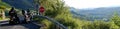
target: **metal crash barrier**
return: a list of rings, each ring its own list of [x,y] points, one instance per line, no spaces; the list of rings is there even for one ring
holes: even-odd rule
[[[60,27],[62,27],[62,29],[69,29],[66,27],[62,24],[61,24],[57,21],[52,18],[46,16],[34,15],[36,16],[45,18],[55,24],[59,26]]]

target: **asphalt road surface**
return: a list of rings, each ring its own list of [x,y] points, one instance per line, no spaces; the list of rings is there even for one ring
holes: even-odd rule
[[[5,21],[0,21],[0,29],[40,29],[41,26],[37,23],[35,22],[28,23],[26,24],[22,24],[24,23],[14,25],[10,25],[8,21],[7,20]],[[24,19],[22,17],[19,18]]]
[[[40,29],[40,26],[34,23],[29,23],[27,24],[19,24],[15,25],[5,24],[0,25],[0,29]]]

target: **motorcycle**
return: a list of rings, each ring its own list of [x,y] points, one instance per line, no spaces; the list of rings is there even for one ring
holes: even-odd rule
[[[26,23],[29,23],[30,21],[30,16],[29,15],[25,15],[25,19],[24,17]]]
[[[10,21],[9,19],[9,24],[16,24],[20,23],[19,18],[16,16],[11,16]]]

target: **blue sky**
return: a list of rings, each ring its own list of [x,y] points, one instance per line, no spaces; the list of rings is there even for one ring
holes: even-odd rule
[[[105,7],[115,7],[120,6],[120,0],[64,0],[66,4],[67,5],[71,7],[74,7],[79,9],[88,8],[92,8]]]

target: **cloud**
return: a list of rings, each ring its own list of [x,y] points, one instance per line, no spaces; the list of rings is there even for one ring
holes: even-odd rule
[[[71,7],[80,8],[80,9],[83,8],[92,8],[103,7],[107,7],[116,6],[120,6],[120,0],[64,0],[67,5]]]

